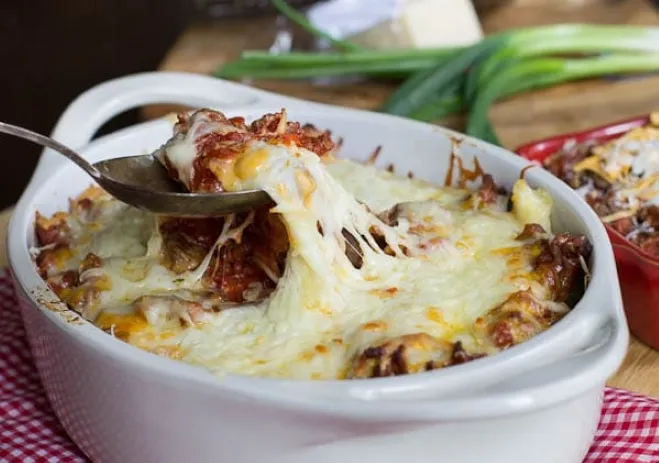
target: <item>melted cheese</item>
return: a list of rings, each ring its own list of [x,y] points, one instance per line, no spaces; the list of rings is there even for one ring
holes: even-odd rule
[[[378,169],[371,165],[359,164],[345,160],[335,160],[325,167],[354,198],[366,204],[374,211],[382,211],[402,202],[436,200],[443,204],[454,203],[465,198],[466,194],[465,190],[447,187],[441,188],[424,181],[397,176],[390,172]]]
[[[613,196],[613,203],[619,210],[612,214],[602,218],[606,222],[611,222],[622,218],[634,216],[640,208],[647,204],[659,205],[659,126],[655,123],[658,116],[654,115],[649,125],[633,129],[624,135],[607,143],[592,149],[592,155],[585,158],[574,166],[574,172],[591,172],[604,179],[612,186],[610,192]],[[578,190],[582,196],[592,192],[597,193],[597,190],[590,181]]]
[[[194,171],[193,162],[197,154],[197,143],[206,135],[213,133],[223,133],[237,131],[236,127],[226,123],[214,120],[210,118],[198,118],[195,124],[192,124],[187,132],[181,131],[177,133],[166,143],[159,149],[154,154],[163,164],[166,157],[170,164],[178,173],[179,179],[186,187],[190,188],[191,183]]]
[[[649,179],[655,179],[659,174],[659,128],[650,126],[635,128],[623,136],[601,146],[593,148],[593,155],[586,158],[575,165],[574,170],[578,172],[586,170],[597,174],[611,183],[620,182],[631,186]]]
[[[512,199],[514,206],[513,213],[521,223],[536,223],[542,226],[546,231],[551,229],[550,217],[552,206],[551,196],[546,192],[542,190],[533,191],[526,182],[517,182],[514,186],[512,194]]]
[[[110,330],[129,331],[128,342],[151,351],[163,352],[221,375],[229,373],[306,379],[343,378],[351,360],[369,346],[392,337],[424,332],[445,343],[461,341],[466,348],[491,353],[497,350],[474,330],[474,322],[515,292],[530,289],[542,298],[544,290],[534,280],[531,265],[533,257],[515,238],[529,221],[540,223],[549,232],[550,197],[530,189],[522,179],[515,186],[513,214],[496,207],[484,208],[463,207],[468,190],[436,187],[425,182],[403,178],[349,161],[325,161],[301,147],[272,145],[255,140],[231,163],[218,163],[214,171],[227,190],[262,188],[277,202],[272,212],[282,214],[291,243],[285,269],[273,294],[265,302],[218,311],[197,324],[188,319],[185,327],[162,318],[160,305],[146,314],[150,328],[136,321],[133,301],[144,295],[175,295],[185,300],[201,287],[201,278],[209,263],[211,253],[195,271],[177,276],[157,263],[162,242],[153,216],[112,202],[93,232],[83,224],[75,225],[75,255],[69,264],[74,269],[88,251],[103,257],[103,267],[89,270],[91,276],[105,278],[110,283],[97,304],[104,311],[97,322]],[[184,136],[169,142],[163,152],[187,180],[196,154],[192,140]],[[378,212],[401,202],[409,203],[396,226],[386,225],[361,203]],[[353,235],[363,255],[363,265],[357,269],[346,256],[343,229]],[[368,231],[375,228],[382,234],[392,252],[384,253]],[[231,228],[227,226],[215,245],[220,246],[233,237]],[[123,323],[115,317],[128,317]]]

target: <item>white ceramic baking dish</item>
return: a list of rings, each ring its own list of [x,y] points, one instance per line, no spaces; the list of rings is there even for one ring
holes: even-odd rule
[[[149,354],[111,338],[67,309],[40,280],[27,249],[33,241],[33,220],[36,209],[47,214],[67,207],[67,199],[89,185],[89,179],[76,166],[46,151],[15,211],[9,229],[9,257],[34,358],[53,407],[70,436],[96,462],[273,462],[278,463],[393,462],[581,462],[596,429],[605,381],[617,369],[625,353],[628,337],[612,250],[604,228],[590,208],[568,187],[542,169],[530,169],[526,178],[532,186],[546,188],[554,198],[553,228],[586,234],[594,245],[591,285],[575,309],[554,327],[529,341],[500,354],[455,367],[417,375],[355,381],[301,382],[232,376],[219,380],[206,371]],[[97,129],[110,118],[130,108],[152,103],[175,103],[215,108],[250,119],[286,107],[292,120],[314,123],[345,139],[341,156],[365,159],[378,144],[384,146],[378,164],[394,163],[399,170],[431,181],[442,182],[454,144],[468,164],[475,155],[500,184],[510,187],[528,162],[504,150],[439,127],[380,114],[306,102],[207,77],[176,73],[148,73],[117,79],[91,89],[74,101],[58,121],[53,136],[93,160],[143,153],[157,147],[171,135],[171,121],[153,120],[89,142]]]

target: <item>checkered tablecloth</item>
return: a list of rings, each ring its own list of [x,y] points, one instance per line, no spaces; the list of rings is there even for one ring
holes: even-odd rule
[[[61,462],[86,462],[84,455],[69,438],[55,416],[48,402],[34,366],[32,362],[9,276],[0,269],[0,462],[14,463]],[[659,401],[623,390],[606,388],[604,406],[595,440],[584,462],[588,463],[638,463],[659,462]]]

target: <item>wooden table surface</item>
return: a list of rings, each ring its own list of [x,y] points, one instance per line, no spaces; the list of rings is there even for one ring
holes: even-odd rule
[[[496,105],[491,112],[492,121],[504,145],[513,148],[525,142],[563,132],[582,129],[659,109],[659,77],[614,82],[604,81],[575,83],[522,95]],[[515,0],[501,8],[493,10],[481,18],[485,32],[493,32],[508,28],[565,22],[615,23],[659,25],[659,14],[649,6],[648,0],[629,0],[614,3],[604,0],[556,1],[552,0]],[[161,70],[209,73],[221,64],[237,56],[241,50],[269,47],[273,36],[273,19],[247,21],[218,22],[193,26],[183,33],[162,62]],[[377,107],[392,89],[388,85],[370,82],[346,85],[320,87],[298,82],[269,82],[254,82],[259,87],[310,100],[369,109]],[[608,384],[659,397],[659,353],[632,338],[625,362]],[[0,267],[6,266],[5,241],[6,227],[11,211],[0,212]],[[172,106],[153,106],[143,109],[146,117],[158,117],[172,110]],[[461,128],[461,118],[454,118],[440,123],[453,127]]]

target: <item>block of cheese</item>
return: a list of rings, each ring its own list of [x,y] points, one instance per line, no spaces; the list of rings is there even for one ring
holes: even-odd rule
[[[350,37],[350,40],[368,48],[381,49],[433,48],[470,45],[482,39],[483,33],[481,26],[471,0],[400,0],[400,5],[398,11],[394,18],[381,22],[373,27]]]

